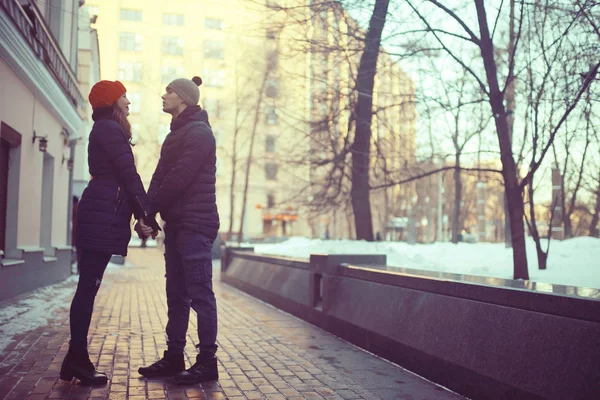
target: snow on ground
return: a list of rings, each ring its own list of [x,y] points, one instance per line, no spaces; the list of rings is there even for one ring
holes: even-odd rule
[[[512,249],[506,249],[503,243],[442,243],[409,245],[403,242],[373,242],[346,240],[323,240],[295,237],[281,243],[254,245],[256,253],[270,254],[300,258],[309,258],[310,254],[387,254],[387,265],[409,268],[512,279],[513,270]],[[528,238],[526,242],[530,281],[596,288],[600,288],[600,239],[588,237],[578,237],[563,241],[551,241],[547,270],[538,270],[534,240]]]
[[[75,291],[78,279],[78,275],[71,275],[70,277],[61,282],[41,288],[9,300],[0,305],[0,355],[12,341],[15,336],[38,328],[49,324],[59,310],[68,310]],[[109,268],[119,268],[120,267],[109,263]]]

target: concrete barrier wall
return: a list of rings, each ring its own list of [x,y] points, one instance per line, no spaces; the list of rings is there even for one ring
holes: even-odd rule
[[[588,297],[547,293],[526,289],[524,282],[499,280],[510,286],[523,286],[519,288],[481,284],[475,282],[494,282],[494,279],[469,277],[468,282],[404,273],[381,270],[385,256],[335,255],[312,255],[310,262],[223,249],[222,280],[278,307],[442,385],[475,399],[600,399],[600,292],[587,290]],[[369,269],[354,264],[373,264]]]

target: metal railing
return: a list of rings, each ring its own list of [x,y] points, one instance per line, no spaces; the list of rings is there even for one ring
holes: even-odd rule
[[[65,57],[59,46],[51,33],[40,11],[32,0],[20,1],[27,4],[21,5],[18,0],[0,0],[0,4],[5,11],[10,17],[17,29],[22,35],[39,59],[45,63],[48,69],[54,76],[61,87],[72,103],[81,114],[85,107],[85,101],[79,89],[77,77]]]

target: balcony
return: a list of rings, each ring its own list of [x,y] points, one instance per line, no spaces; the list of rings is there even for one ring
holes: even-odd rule
[[[60,48],[51,33],[40,11],[32,0],[0,0],[0,5],[12,20],[16,28],[21,34],[30,47],[40,60],[42,60],[61,87],[63,91],[81,116],[85,106],[85,101],[78,87],[78,81],[74,72],[71,68]]]

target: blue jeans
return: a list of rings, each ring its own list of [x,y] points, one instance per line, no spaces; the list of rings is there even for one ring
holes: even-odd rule
[[[217,319],[217,312],[216,301],[212,285],[212,265],[211,252],[213,240],[195,232],[165,227],[165,240],[166,288],[168,311],[168,321],[166,329],[168,351],[182,352],[186,343],[186,335],[189,322],[190,308],[193,308],[197,315],[197,323],[199,344],[197,346],[203,356],[211,357],[216,353]]]

